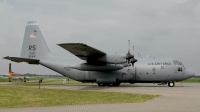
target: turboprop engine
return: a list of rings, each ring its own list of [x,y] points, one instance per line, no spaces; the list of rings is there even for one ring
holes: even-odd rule
[[[90,63],[91,62],[95,62],[95,61],[111,64],[119,64],[126,63],[126,55],[120,54],[113,54],[109,53],[105,55],[94,60],[88,60],[86,61]]]
[[[116,71],[122,69],[123,69],[124,66],[122,65],[106,64],[96,65],[93,64],[83,63],[82,64],[74,65],[75,66],[70,66],[70,68],[75,69],[77,69],[83,71]]]
[[[129,47],[128,52],[126,55],[121,54],[123,55],[117,54],[108,54],[107,52],[107,54],[97,58],[92,59],[94,58],[92,58],[87,60],[88,63],[97,62],[97,61],[106,63],[111,64],[123,64],[124,66],[125,67],[130,65],[130,62],[134,67],[134,63],[137,62],[137,59],[134,58],[134,55],[130,54],[130,49]],[[130,40],[128,40],[128,46],[130,46]],[[134,51],[134,47],[133,45],[133,49]]]

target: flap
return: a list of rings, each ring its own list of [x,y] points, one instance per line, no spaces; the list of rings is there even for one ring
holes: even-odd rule
[[[62,44],[58,44],[59,46],[67,50],[78,57],[83,60],[87,60],[88,58],[92,58],[94,59],[102,56],[106,54],[106,53],[103,52],[87,45],[82,43],[64,43]]]

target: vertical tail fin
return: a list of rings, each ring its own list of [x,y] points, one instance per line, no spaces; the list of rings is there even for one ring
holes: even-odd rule
[[[11,67],[11,63],[9,63],[9,69],[8,73],[13,73]]]
[[[48,57],[48,56],[50,53],[50,52],[44,39],[38,25],[36,21],[28,21],[26,25],[24,37],[22,49],[21,53],[21,57],[24,58],[36,59],[40,59]]]

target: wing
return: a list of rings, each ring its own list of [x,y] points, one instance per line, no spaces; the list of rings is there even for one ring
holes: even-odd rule
[[[33,59],[22,58],[16,57],[12,57],[6,56],[8,57],[3,57],[3,59],[12,60],[10,61],[19,62],[26,62],[30,64],[39,64],[39,60]]]
[[[67,50],[76,56],[83,60],[86,60],[90,58],[94,59],[102,56],[106,54],[106,53],[103,52],[87,45],[82,43],[64,43],[62,44],[58,44],[59,46]]]

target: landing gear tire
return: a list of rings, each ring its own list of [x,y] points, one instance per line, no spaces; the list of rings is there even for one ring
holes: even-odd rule
[[[122,83],[114,83],[113,86],[118,86]]]
[[[11,78],[9,78],[9,82],[11,82]]]
[[[118,86],[122,83],[97,83],[99,87],[100,86]]]
[[[168,82],[168,86],[170,87],[174,87],[175,83],[173,82]]]
[[[105,86],[107,84],[103,83],[97,83],[99,87],[100,86]]]

